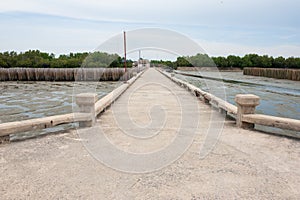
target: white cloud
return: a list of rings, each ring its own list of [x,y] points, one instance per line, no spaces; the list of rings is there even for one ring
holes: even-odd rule
[[[127,0],[112,0],[108,1],[90,0],[42,0],[11,0],[9,1],[2,1],[0,4],[0,11],[19,11],[34,12],[86,19],[105,20],[111,20],[143,22],[153,22],[181,24],[202,25],[220,25],[225,26],[229,25],[252,26],[258,25],[273,26],[284,26],[288,23],[299,24],[298,20],[291,18],[298,16],[298,10],[300,6],[300,2],[296,0],[278,0],[274,1],[268,0],[260,1],[262,0],[209,0],[190,0],[186,1],[178,0],[155,0],[149,1]]]
[[[168,28],[189,35],[193,39],[199,40],[202,45],[207,52],[214,55],[241,54],[256,52],[260,54],[283,55],[287,56],[292,55],[297,56],[300,44],[300,24],[298,11],[300,7],[300,0],[263,0],[209,0],[190,0],[186,1],[178,0],[154,0],[150,1],[130,0],[111,0],[107,1],[97,0],[25,0],[0,1],[0,12],[8,12],[8,16],[14,11],[28,12],[29,17],[25,14],[20,16],[17,20],[9,18],[0,20],[1,26],[0,50],[12,50],[38,48],[57,53],[64,53],[70,51],[91,50],[115,34],[127,30],[149,27]],[[78,19],[57,18],[53,16],[63,16]],[[40,13],[46,16],[38,16],[31,13]],[[23,38],[19,38],[19,32],[23,32]]]

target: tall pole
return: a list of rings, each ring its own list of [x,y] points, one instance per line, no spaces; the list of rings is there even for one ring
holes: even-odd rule
[[[124,30],[124,64],[125,74],[127,70],[126,56],[126,33]]]
[[[141,57],[141,50],[139,50],[139,61]]]

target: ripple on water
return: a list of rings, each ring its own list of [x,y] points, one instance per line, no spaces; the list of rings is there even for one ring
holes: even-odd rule
[[[57,83],[53,82],[0,82],[0,93],[1,91],[0,100],[0,123],[10,122],[56,115],[68,113],[72,112],[73,99],[73,95],[82,92],[90,91],[90,88],[94,87],[93,91],[97,93],[100,98],[111,91],[120,84],[117,82],[81,82],[77,83],[67,82],[61,82]],[[36,131],[24,133],[20,138],[28,135],[45,134],[52,131],[53,132],[61,130],[68,127],[68,125],[61,125],[63,126],[54,127],[50,129]],[[18,135],[13,136],[14,139],[18,138]]]
[[[189,82],[206,91],[210,92],[208,85],[217,85],[220,89],[225,85],[225,90],[226,100],[235,105],[234,99],[236,94],[253,94],[257,95],[261,98],[260,105],[256,109],[257,113],[289,118],[296,119],[300,120],[300,81],[296,81],[277,79],[263,77],[245,76],[240,72],[222,72],[217,76],[216,74],[220,72],[201,72],[203,76],[204,75],[214,77],[221,77],[234,80],[246,82],[248,83],[238,83],[220,82],[212,80],[208,80],[200,78],[190,77],[179,75],[175,76],[179,78]],[[274,132],[282,133],[297,134],[300,136],[299,132],[283,130],[269,127],[257,126],[260,130]],[[218,97],[219,93],[212,93]]]

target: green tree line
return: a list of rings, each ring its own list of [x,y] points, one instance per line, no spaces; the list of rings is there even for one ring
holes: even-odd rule
[[[96,52],[90,53],[86,52],[82,53],[71,53],[67,55],[61,55],[57,57],[52,53],[39,52],[39,50],[29,50],[29,51],[18,53],[13,51],[0,53],[0,67],[5,68],[17,67],[30,68],[66,68],[89,67],[124,67],[124,58],[123,58],[116,54],[110,54],[102,52]],[[248,54],[242,57],[233,55],[230,55],[226,57],[218,56],[220,57],[210,57],[206,54],[202,54],[198,54],[193,56],[179,57],[175,61],[151,60],[152,64],[168,66],[172,68],[183,67],[209,67],[216,66],[222,68],[239,68],[250,67],[273,68],[296,68],[300,69],[300,58],[294,57],[285,58],[281,56],[276,58],[266,55]],[[131,60],[127,60],[127,66],[132,68],[133,61]]]
[[[230,55],[226,57],[214,57],[212,58],[215,63],[218,67],[224,67],[222,68],[233,67],[239,68],[250,67],[271,68],[296,68],[300,69],[300,58],[296,57],[297,58],[293,57],[285,58],[281,56],[275,58],[271,56],[266,55],[260,56],[262,55],[252,54],[248,54],[242,57],[231,55]]]
[[[210,57],[206,54],[198,54],[194,56],[177,57],[176,61],[170,62],[172,61],[152,60],[151,63],[163,65],[173,68],[182,67],[211,67],[215,66],[221,68],[239,68],[243,69],[245,67],[250,67],[271,68],[296,68],[300,69],[300,58],[294,57],[285,58],[281,56],[275,58],[271,56],[266,55],[248,54],[242,57],[233,55],[230,55],[226,57],[218,56],[220,57]]]
[[[18,53],[13,51],[11,52],[6,52],[0,53],[0,67],[5,68],[19,67],[26,68],[67,68],[90,67],[124,67],[124,58],[122,58],[116,54],[110,54],[102,52],[98,52],[88,53],[87,52],[81,53],[71,53],[67,55],[61,55],[56,58],[53,53],[49,54],[50,53],[41,52],[38,50],[29,50],[29,51]],[[131,67],[133,62],[131,60],[127,60],[127,67]]]

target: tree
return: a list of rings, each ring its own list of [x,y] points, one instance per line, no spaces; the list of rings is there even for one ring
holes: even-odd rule
[[[196,67],[210,67],[215,66],[214,61],[206,54],[201,54],[199,53],[194,56],[191,56],[187,57],[187,61],[189,61],[189,63],[192,63],[190,64]]]
[[[297,59],[294,58],[294,57],[290,57],[286,59],[285,62],[285,66],[288,68],[299,68],[299,65],[300,63],[297,63]]]
[[[228,67],[230,67],[241,68],[242,64],[242,59],[238,56],[230,55],[227,57]]]
[[[279,68],[285,68],[286,67],[285,58],[281,56],[278,57],[274,59],[272,67]]]
[[[213,60],[215,63],[217,67],[219,67],[223,68],[228,67],[228,62],[226,58],[224,57],[218,56],[220,57],[214,57]]]
[[[192,67],[192,64],[184,57],[177,57],[176,63],[177,67]]]
[[[242,59],[242,63],[241,68],[249,67],[253,67],[254,65],[252,61],[251,62],[251,57],[248,53],[248,55],[245,55]]]

